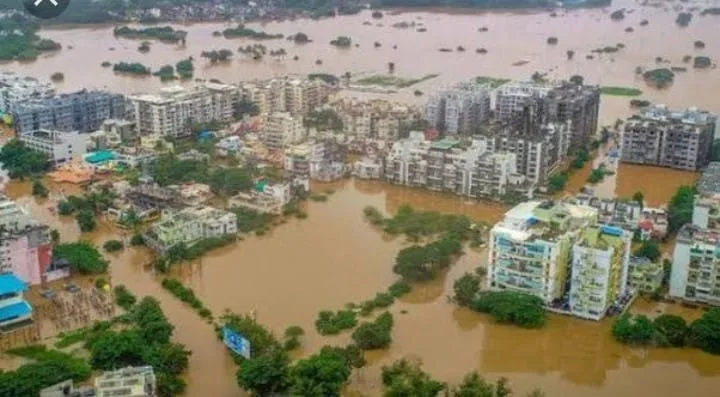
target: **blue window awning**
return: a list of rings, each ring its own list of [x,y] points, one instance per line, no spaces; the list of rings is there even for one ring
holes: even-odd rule
[[[23,292],[27,290],[27,285],[23,281],[13,274],[7,273],[9,274],[0,274],[0,295],[3,295],[13,293]]]

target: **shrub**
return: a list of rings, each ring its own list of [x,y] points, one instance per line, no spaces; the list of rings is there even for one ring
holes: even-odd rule
[[[103,246],[106,252],[116,252],[123,249],[124,245],[122,241],[116,240],[110,240],[106,242],[105,242]]]
[[[344,330],[351,329],[357,325],[357,317],[355,312],[351,310],[340,310],[335,313],[331,311],[321,311],[315,323],[317,331],[322,335],[332,335],[337,334]]]

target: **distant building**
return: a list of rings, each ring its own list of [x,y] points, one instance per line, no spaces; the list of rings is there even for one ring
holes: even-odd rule
[[[379,99],[365,101],[356,99],[342,98],[325,106],[334,110],[339,116],[343,123],[343,131],[346,135],[363,139],[394,140],[398,139],[403,129],[410,126],[413,122],[420,119],[420,110],[415,107],[396,102]]]
[[[149,135],[176,137],[190,135],[190,123],[229,122],[233,120],[233,105],[238,97],[238,87],[227,85],[207,83],[202,86],[191,88],[184,88],[179,86],[163,88],[159,94],[130,95],[128,99],[131,105],[131,119],[136,123],[138,134],[142,136]]]
[[[228,208],[236,207],[245,208],[262,213],[266,213],[281,214],[284,206],[289,203],[292,198],[292,187],[290,183],[271,184],[265,183],[259,183],[253,191],[239,193],[228,200]]]
[[[386,156],[384,174],[388,182],[401,185],[422,187],[432,190],[449,192],[472,198],[501,196],[511,191],[525,191],[524,178],[517,173],[515,155],[506,153],[494,153],[488,150],[485,140],[473,139],[469,145],[450,139],[430,142],[425,140],[422,133],[411,133],[410,138],[396,141]]]
[[[26,146],[32,149],[46,154],[51,162],[56,165],[64,163],[76,157],[81,157],[86,153],[87,147],[86,137],[82,135],[77,131],[67,131],[40,129],[30,132],[20,134],[18,137]]]
[[[149,366],[143,367],[129,367],[115,371],[105,372],[101,375],[95,378],[94,383],[97,396],[102,397],[120,396],[127,397],[157,397],[157,383],[153,368]]]
[[[326,102],[331,91],[330,86],[319,79],[312,80],[302,77],[289,76],[261,81],[244,82],[239,85],[240,94],[243,99],[251,101],[256,104],[261,115],[266,115],[276,112],[286,112],[296,115],[305,114]]]
[[[381,179],[383,176],[384,167],[382,162],[380,159],[372,157],[366,157],[359,160],[353,164],[353,175],[360,179],[369,179],[374,180]]]
[[[344,161],[345,153],[343,149],[337,142],[330,140],[314,140],[301,144],[292,146],[285,150],[284,167],[293,177],[302,177],[327,182],[339,179],[345,176],[348,171]]]
[[[237,218],[234,213],[209,207],[191,207],[178,211],[164,211],[160,220],[152,226],[152,230],[149,237],[156,249],[164,251],[180,243],[191,245],[203,239],[214,238],[237,234]]]
[[[28,288],[24,282],[16,276],[10,273],[0,274],[0,332],[5,332],[32,322],[33,312],[31,305],[24,299],[24,293]]]
[[[46,225],[37,224],[21,229],[0,231],[0,273],[12,273],[30,285],[38,285],[44,282],[70,275],[68,274],[57,274],[49,270],[52,263],[52,245],[50,240],[49,229]],[[49,272],[51,277],[47,278]]]
[[[125,100],[122,95],[101,91],[92,91],[82,90],[76,92],[37,99],[28,100],[16,105],[13,113],[15,127],[18,134],[23,134],[42,130],[77,131],[81,133],[87,133],[97,131],[106,119],[124,118],[126,114]]]
[[[25,102],[35,99],[43,99],[55,96],[55,91],[51,83],[47,82],[42,82],[33,78],[19,75],[12,72],[2,72],[0,75],[0,113],[14,114],[17,106]]]
[[[269,115],[263,129],[262,138],[263,142],[268,149],[273,150],[281,150],[291,145],[300,143],[306,138],[307,134],[302,122],[302,117],[293,117],[290,113],[284,112],[277,112]]]
[[[701,176],[696,185],[699,194],[706,196],[720,195],[720,162],[710,162],[703,170]]]
[[[495,113],[496,119],[508,121],[514,118],[516,114],[532,103],[536,104],[536,113],[537,121],[542,124],[549,123],[569,124],[570,128],[569,148],[574,149],[588,145],[597,132],[600,97],[600,88],[589,86],[583,86],[565,82],[557,84],[541,84],[521,82],[504,84],[496,90]]]
[[[432,126],[445,131],[450,134],[471,133],[473,127],[489,119],[491,107],[491,85],[478,84],[474,82],[463,82],[450,89],[436,93],[429,98],[425,108],[425,116]]]
[[[710,159],[710,152],[716,124],[716,117],[706,112],[691,108],[685,111],[675,112],[669,110],[663,106],[654,106],[632,117],[626,121],[622,138],[621,158],[622,162],[660,166],[691,171],[696,171],[707,165]]]

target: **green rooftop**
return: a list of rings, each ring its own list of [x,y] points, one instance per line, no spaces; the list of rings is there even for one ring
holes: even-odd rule
[[[460,144],[460,141],[448,138],[445,138],[440,140],[432,142],[431,147],[432,149],[436,149],[447,150],[452,148]]]

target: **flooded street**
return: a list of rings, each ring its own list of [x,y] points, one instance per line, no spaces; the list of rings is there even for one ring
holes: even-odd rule
[[[612,342],[609,321],[597,323],[551,315],[547,326],[540,330],[526,330],[495,324],[486,316],[476,314],[448,303],[446,297],[451,293],[453,281],[466,271],[487,264],[486,252],[469,251],[439,280],[421,286],[391,308],[396,320],[391,348],[386,351],[368,353],[369,366],[354,374],[348,390],[374,396],[380,393],[379,373],[381,366],[401,357],[409,356],[421,359],[425,368],[436,378],[453,383],[473,368],[491,379],[507,376],[519,394],[540,386],[550,396],[598,397],[603,396],[634,397],[640,395],[706,397],[720,386],[720,359],[692,349],[631,349]],[[198,262],[173,268],[173,274],[191,286],[212,311],[219,314],[226,308],[243,314],[256,309],[259,320],[280,335],[288,325],[299,325],[306,330],[301,354],[309,354],[325,344],[342,344],[350,340],[347,333],[332,338],[319,336],[313,328],[319,310],[340,309],[345,303],[363,300],[386,288],[396,277],[391,270],[395,254],[406,244],[403,238],[389,240],[363,220],[362,208],[370,204],[390,213],[405,201],[418,208],[464,213],[478,221],[496,221],[504,210],[502,206],[465,202],[457,198],[369,182],[346,181],[329,186],[336,191],[326,203],[309,203],[309,219],[291,221],[278,227],[265,237],[248,237],[237,245],[214,251]],[[162,290],[150,269],[144,268],[149,256],[144,250],[127,249],[120,254],[107,256],[112,260],[111,275],[113,283],[127,285],[136,295],[156,295],[176,329],[177,339],[193,350],[189,375],[188,396],[208,394],[225,397],[243,396],[234,381],[235,367],[225,349],[215,338],[212,328],[179,301]],[[28,184],[10,184],[8,193],[30,209],[38,218],[61,230],[64,240],[80,236],[72,219],[57,219],[48,209],[49,203],[41,203],[27,196]],[[652,315],[659,309],[692,317],[700,313],[669,305],[641,302],[634,309]],[[106,228],[87,236],[99,244],[117,236]]]

